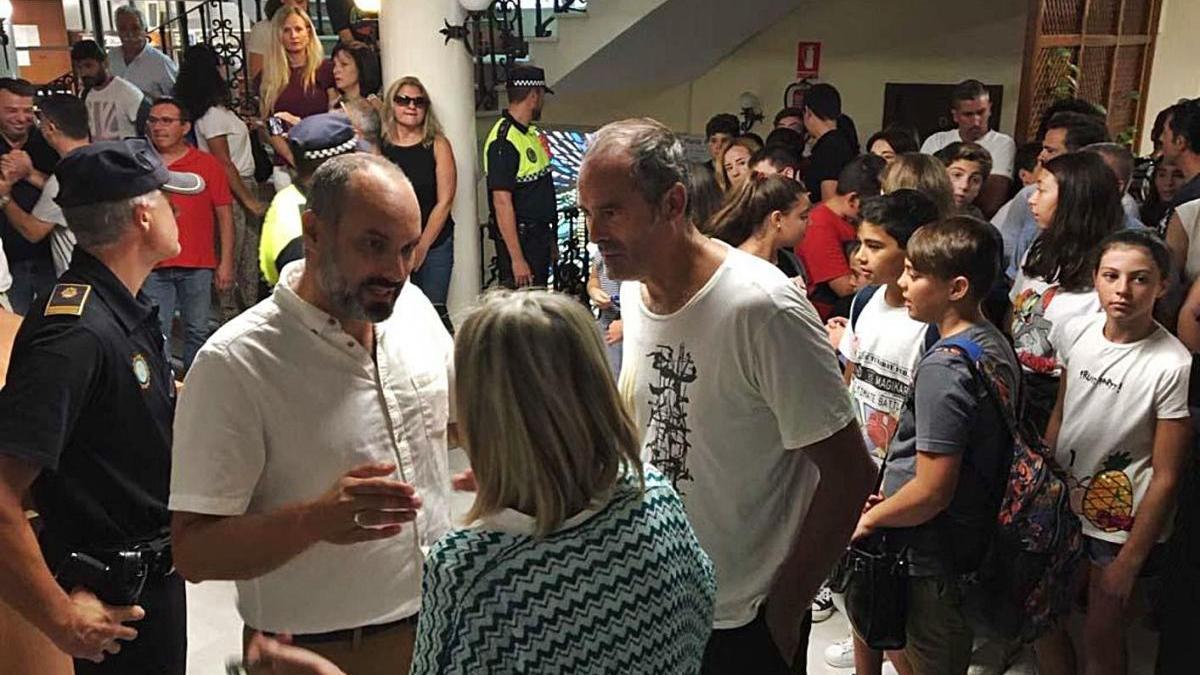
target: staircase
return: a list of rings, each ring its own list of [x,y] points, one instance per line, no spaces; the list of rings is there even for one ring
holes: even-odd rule
[[[795,0],[741,0],[736,3],[725,0],[591,0],[584,11],[554,12],[545,35],[519,35],[524,44],[511,55],[516,61],[529,61],[545,69],[548,81],[557,94],[574,97],[611,92],[667,88],[698,78],[735,50],[742,43],[795,9]],[[492,54],[484,40],[484,53],[477,55],[477,78],[482,92],[493,91],[493,98],[477,97],[480,116],[491,116],[503,106],[503,76],[490,77],[489,69],[494,59],[500,67],[504,60],[504,54]],[[536,4],[550,5],[553,0],[521,0],[527,18]],[[488,30],[488,16],[481,21],[484,31]]]

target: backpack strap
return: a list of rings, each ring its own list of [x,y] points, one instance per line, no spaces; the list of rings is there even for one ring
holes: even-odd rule
[[[869,301],[880,288],[882,286],[873,284],[864,287],[855,293],[851,301],[849,321],[852,331],[856,329],[856,325],[858,320]]]
[[[960,335],[948,338],[942,342],[942,346],[963,356],[974,379],[984,390],[993,402],[1005,423],[1014,441],[1025,440],[1011,405],[1005,405],[1005,399],[1000,396],[996,385],[992,378],[983,373],[979,365],[985,353],[983,347],[974,341]]]
[[[941,338],[939,329],[937,323],[929,323],[924,335],[923,353],[928,353]]]

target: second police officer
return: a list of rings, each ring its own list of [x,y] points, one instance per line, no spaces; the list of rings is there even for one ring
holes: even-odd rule
[[[168,543],[168,499],[175,383],[155,309],[138,291],[156,264],[179,253],[178,233],[173,208],[163,191],[194,195],[205,187],[197,175],[170,173],[146,140],[100,142],[68,154],[55,169],[61,185],[57,199],[78,242],[72,262],[49,297],[27,316],[15,340],[6,386],[0,392],[0,551],[0,598],[75,659],[76,673],[146,673],[184,675],[186,660],[186,618],[184,580],[173,570]],[[43,522],[41,550],[21,506],[28,491]]]

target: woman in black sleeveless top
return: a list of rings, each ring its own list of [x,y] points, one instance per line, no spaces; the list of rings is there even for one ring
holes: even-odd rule
[[[411,182],[419,203],[422,220],[422,235],[414,253],[413,270],[410,278],[430,299],[449,326],[446,304],[453,263],[453,221],[450,214],[455,194],[457,175],[452,147],[442,132],[434,114],[427,91],[416,77],[409,76],[396,81],[388,90],[384,112],[383,155],[402,169]]]

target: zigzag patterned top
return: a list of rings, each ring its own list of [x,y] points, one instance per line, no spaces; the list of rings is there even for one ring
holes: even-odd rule
[[[661,474],[647,465],[644,494],[633,477],[622,477],[608,502],[580,523],[575,519],[541,540],[484,525],[451,532],[434,545],[427,559],[423,577],[422,605],[411,673],[415,675],[450,673],[651,673],[658,675],[697,673],[711,628],[715,588],[714,568],[695,537],[679,497]]]

